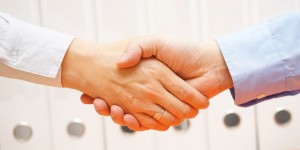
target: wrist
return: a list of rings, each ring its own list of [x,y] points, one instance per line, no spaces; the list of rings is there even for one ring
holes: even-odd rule
[[[86,46],[88,46],[85,41],[78,39],[74,39],[70,46],[69,47],[66,53],[61,66],[61,82],[63,87],[69,88],[76,89],[81,91],[82,87],[84,87],[85,82],[84,78],[83,78],[86,71],[85,67],[89,64],[87,64],[91,58],[92,54],[91,56],[90,48]]]
[[[225,60],[221,51],[221,50],[216,41],[213,41],[209,44],[208,44],[211,50],[215,53],[214,55],[217,60],[216,62],[217,67],[220,72],[221,77],[223,82],[223,87],[224,89],[228,89],[233,87],[233,83],[231,75],[228,68]]]

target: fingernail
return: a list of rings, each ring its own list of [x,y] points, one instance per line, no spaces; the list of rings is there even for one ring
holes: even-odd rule
[[[124,52],[122,56],[120,58],[118,62],[122,62],[126,61],[127,57],[127,52]]]

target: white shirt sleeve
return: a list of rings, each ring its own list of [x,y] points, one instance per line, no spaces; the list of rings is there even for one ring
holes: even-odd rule
[[[53,86],[61,86],[60,67],[64,56],[66,52],[74,37],[66,34],[34,25],[28,23],[17,19],[10,16],[6,14],[0,12],[0,76],[19,79],[40,84],[48,85]]]

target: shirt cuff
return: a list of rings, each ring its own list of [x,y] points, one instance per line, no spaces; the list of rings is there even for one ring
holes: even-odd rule
[[[26,80],[32,82],[39,83],[43,83],[47,85],[56,86],[61,86],[60,67],[64,56],[69,46],[74,38],[73,36],[45,28],[34,25],[28,23],[14,18],[8,15],[1,13],[1,17],[7,22],[6,36],[1,40],[1,53],[5,54],[0,61],[6,66],[1,65],[2,69],[9,71],[0,73],[4,76]],[[20,76],[21,73],[24,76]]]
[[[271,31],[271,22],[266,23],[249,29],[241,32],[236,33],[216,39],[218,43],[226,63],[228,67],[233,80],[234,86],[233,90],[231,88],[236,105],[244,105],[255,101],[256,103],[262,100],[267,96],[275,94],[280,93],[286,90],[286,80],[284,64],[283,59],[280,54],[280,51],[277,45],[278,44],[274,37],[274,32]]]

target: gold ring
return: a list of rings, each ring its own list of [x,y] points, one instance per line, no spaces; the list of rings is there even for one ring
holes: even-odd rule
[[[161,112],[156,112],[153,117],[153,118],[157,120],[161,119],[165,111],[166,110],[162,109]]]

